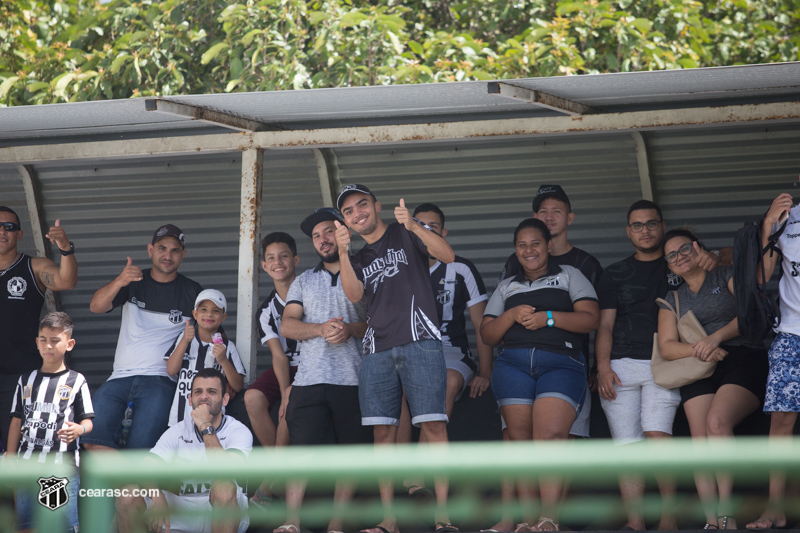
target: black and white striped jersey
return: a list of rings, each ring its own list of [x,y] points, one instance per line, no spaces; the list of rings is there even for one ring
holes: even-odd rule
[[[454,262],[446,264],[437,261],[430,269],[431,281],[439,319],[443,345],[456,347],[460,349],[465,356],[469,354],[469,341],[466,330],[465,311],[470,307],[488,299],[486,291],[482,278],[472,262],[457,255]]]
[[[259,309],[259,320],[258,324],[260,341],[263,346],[267,347],[267,341],[274,338],[278,338],[280,342],[291,366],[298,366],[300,359],[300,342],[293,339],[286,339],[280,333],[282,314],[286,304],[274,289],[261,305]]]
[[[83,375],[73,370],[66,369],[57,373],[43,373],[38,370],[22,375],[18,381],[11,412],[12,417],[21,418],[21,436],[18,454],[21,458],[43,462],[79,464],[79,438],[69,443],[62,442],[57,435],[58,429],[67,428],[66,421],[78,423],[87,418],[94,418],[94,414],[87,382]]]

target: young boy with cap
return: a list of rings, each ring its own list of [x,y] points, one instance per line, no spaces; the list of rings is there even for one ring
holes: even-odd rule
[[[189,398],[192,380],[200,369],[212,367],[220,370],[227,380],[230,396],[241,391],[246,373],[235,345],[219,329],[226,316],[227,303],[225,296],[217,289],[205,289],[197,296],[192,313],[194,320],[185,319],[185,328],[165,356],[170,376],[177,377],[178,383],[170,413],[169,425],[171,426],[182,421],[192,410]]]

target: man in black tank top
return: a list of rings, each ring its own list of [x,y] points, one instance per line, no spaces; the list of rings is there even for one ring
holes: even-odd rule
[[[18,252],[17,248],[23,234],[19,217],[10,207],[0,206],[0,322],[3,326],[3,333],[0,337],[0,438],[0,448],[5,450],[6,436],[10,422],[10,413],[16,382],[21,374],[33,371],[41,366],[42,362],[35,343],[44,296],[47,289],[55,291],[74,289],[77,281],[77,265],[74,254],[74,249],[58,219],[46,235],[50,242],[57,245],[63,256],[59,266],[47,257],[37,258]]]

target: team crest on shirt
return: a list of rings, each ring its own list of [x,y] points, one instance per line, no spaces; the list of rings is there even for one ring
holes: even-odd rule
[[[174,324],[178,324],[182,322],[183,315],[181,310],[171,310],[169,316],[169,321]]]
[[[27,284],[26,280],[21,277],[13,277],[8,281],[7,285],[7,289],[9,293],[11,298],[21,298],[25,292],[27,288]]]
[[[681,277],[671,272],[670,271],[667,275],[667,280],[668,284],[672,286],[676,286],[680,285],[682,281],[683,281]]]
[[[555,276],[557,277],[552,277],[544,279],[544,284],[549,287],[557,287],[561,286],[561,282],[559,277]]]
[[[61,385],[57,390],[57,396],[62,400],[67,400],[70,398],[71,394],[72,388],[66,385]]]
[[[27,385],[23,387],[23,399],[27,399],[31,397],[32,390],[32,386],[28,385]]]
[[[721,293],[721,287],[718,286],[713,289],[712,289],[711,293],[716,295]]]
[[[438,291],[436,299],[441,305],[445,305],[451,301],[451,291],[444,289]]]
[[[67,478],[59,478],[52,476],[48,478],[38,478],[40,489],[38,497],[38,502],[42,505],[54,511],[66,504],[69,500],[69,496],[66,490],[66,486],[70,483]]]

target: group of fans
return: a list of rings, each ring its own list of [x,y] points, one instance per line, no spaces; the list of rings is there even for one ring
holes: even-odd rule
[[[299,229],[311,240],[320,263],[299,275],[296,241],[286,233],[272,232],[262,240],[262,267],[275,286],[259,310],[259,340],[272,354],[272,366],[244,390],[247,374],[233,342],[224,333],[228,301],[219,290],[204,288],[177,272],[186,254],[184,232],[170,223],[157,229],[147,247],[153,267],[142,271],[129,257],[120,274],[94,294],[89,308],[96,314],[122,307],[122,320],[111,377],[91,397],[84,377],[65,365],[64,357],[75,345],[70,317],[58,311],[38,320],[46,289],[71,290],[78,279],[74,250],[58,220],[46,236],[61,250],[60,264],[16,251],[23,232],[17,214],[0,205],[0,287],[8,293],[0,302],[0,318],[5,326],[0,372],[0,420],[7,459],[79,464],[79,450],[151,449],[153,460],[200,461],[214,447],[248,456],[256,439],[261,446],[410,442],[412,425],[419,428],[419,441],[438,446],[448,442],[447,422],[460,395],[482,396],[490,387],[498,404],[505,440],[552,440],[589,436],[590,390],[597,390],[613,439],[620,444],[670,436],[677,408],[683,401],[693,438],[732,436],[734,427],[761,406],[772,415],[770,436],[791,436],[800,404],[800,292],[792,259],[800,256],[796,233],[786,230],[777,241],[784,261],[780,284],[782,321],[769,354],[739,337],[733,291],[730,249],[708,251],[689,230],[668,231],[659,206],[647,200],[636,201],[628,211],[626,232],[636,252],[603,270],[594,256],[569,244],[568,229],[575,219],[568,196],[559,185],[542,185],[533,200],[533,217],[520,222],[513,234],[513,249],[491,299],[471,261],[455,255],[446,239],[445,214],[435,204],[421,204],[411,213],[401,198],[390,223],[383,220],[381,203],[364,184],[344,185],[334,207],[320,207],[304,219]],[[249,505],[268,506],[273,502],[270,480],[249,480],[253,496],[248,500],[241,481],[193,479],[151,498],[127,496],[116,499],[119,531],[136,531],[145,524],[157,531],[247,531]],[[559,531],[558,505],[566,488],[561,480],[548,478],[536,485],[504,479],[501,490],[504,501],[540,499],[536,516],[503,516],[488,532]],[[656,386],[650,365],[656,331],[661,352],[669,360],[692,357],[717,363],[712,375],[677,390]],[[697,476],[697,490],[706,512],[706,529],[736,529],[729,475]],[[409,497],[435,499],[435,532],[458,532],[447,514],[448,481],[438,477],[429,489],[423,480],[403,480]],[[644,530],[642,478],[622,476],[619,489],[628,515],[625,529]],[[785,479],[774,472],[768,509],[747,529],[766,529],[787,524],[782,505]],[[779,223],[798,224],[800,215],[788,193],[777,196],[762,223],[764,244]],[[299,533],[305,483],[295,480],[285,485],[286,521],[274,533]],[[392,505],[396,488],[391,480],[378,481],[385,518],[364,533],[400,533]],[[66,505],[58,505],[69,531],[78,531],[78,468],[65,485]],[[326,532],[344,531],[342,512],[357,487],[340,481],[334,492],[334,511]],[[688,310],[695,314],[708,335],[692,345],[681,341],[677,323]],[[17,529],[32,529],[33,490],[20,486],[16,493]],[[678,529],[672,508],[675,481],[657,478],[664,505],[659,529]],[[239,518],[209,519],[209,509],[239,507]],[[476,333],[474,353],[467,335],[467,313]],[[366,243],[356,253],[350,251],[354,232]],[[768,280],[775,268],[777,254],[763,265]],[[278,409],[277,426],[269,412]]]

